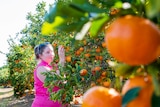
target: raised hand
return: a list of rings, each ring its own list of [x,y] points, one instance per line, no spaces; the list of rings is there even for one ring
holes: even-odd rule
[[[65,60],[65,50],[63,46],[61,44],[58,48],[59,63],[63,66],[64,66]]]

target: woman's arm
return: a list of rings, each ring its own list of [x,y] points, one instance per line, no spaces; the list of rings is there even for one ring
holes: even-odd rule
[[[50,69],[46,67],[43,66],[39,66],[37,69],[37,73],[36,71],[38,79],[42,82],[44,83],[44,81],[46,77],[46,76],[42,74],[42,73],[50,71]]]

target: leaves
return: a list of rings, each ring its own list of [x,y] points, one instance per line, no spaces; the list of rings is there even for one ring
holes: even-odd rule
[[[158,75],[159,71],[157,67],[151,64],[147,66],[147,70],[152,77],[154,88],[155,94],[158,96],[160,96],[160,88],[159,84],[160,84],[158,80]]]
[[[117,64],[114,68],[115,68],[115,75],[118,76],[123,76],[124,77],[131,76],[131,75],[133,72],[135,68],[135,67],[122,63]]]
[[[152,101],[152,107],[160,107],[160,96],[158,96],[154,93],[153,93],[152,97],[151,101],[152,99],[151,103]]]
[[[149,18],[152,18],[158,15],[159,13],[160,15],[160,0],[147,0],[146,5],[146,13]]]
[[[126,106],[129,102],[133,100],[137,97],[139,92],[141,89],[140,87],[136,87],[131,89],[123,96],[122,103],[122,107],[126,107]]]
[[[106,23],[109,19],[110,18],[106,15],[102,16],[101,16],[92,21],[92,24],[89,31],[91,36],[92,37],[93,37],[97,36],[99,32],[100,32],[102,28],[105,24],[105,21]]]
[[[63,24],[65,20],[61,17],[57,16],[56,15],[54,22],[52,23],[44,22],[42,26],[42,34],[47,35],[48,35],[57,31],[56,28],[58,26],[62,24],[62,22]]]

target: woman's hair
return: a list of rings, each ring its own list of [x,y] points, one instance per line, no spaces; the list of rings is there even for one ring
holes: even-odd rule
[[[45,42],[41,44],[40,44],[36,46],[35,45],[34,51],[36,59],[40,59],[40,56],[38,55],[41,55],[46,47],[50,44],[49,42]]]

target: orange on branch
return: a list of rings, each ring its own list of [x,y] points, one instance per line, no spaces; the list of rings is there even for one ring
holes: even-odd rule
[[[125,83],[122,89],[122,95],[123,95],[129,90],[136,87],[141,87],[141,89],[137,97],[130,102],[128,103],[126,107],[135,107],[136,104],[136,107],[151,107],[151,99],[153,92],[154,89],[151,76],[137,76],[133,78],[131,78],[125,82]]]
[[[96,83],[95,82],[91,82],[90,87],[92,87],[96,86]]]
[[[100,71],[101,69],[101,67],[100,66],[96,66],[94,69],[94,71]]]
[[[71,62],[72,58],[71,56],[66,56],[66,60],[67,62]]]
[[[102,42],[102,47],[105,48],[106,48],[106,43],[104,42]]]
[[[99,53],[101,52],[101,50],[98,46],[98,48],[96,48],[96,52]]]
[[[115,20],[106,30],[105,42],[106,42],[109,53],[119,61],[131,65],[140,65],[144,64],[145,65],[150,63],[154,61],[160,54],[160,31],[155,24],[150,21],[150,20],[140,17],[136,16],[126,15],[126,16],[115,19]]]
[[[85,57],[88,58],[91,56],[90,53],[88,53],[84,54]]]
[[[88,71],[86,69],[82,69],[81,71],[80,69],[80,74],[81,76],[85,76],[86,75]]]
[[[109,81],[105,81],[101,84],[105,87],[110,87],[110,83],[111,84]]]
[[[78,56],[82,53],[80,52],[82,51],[78,50],[74,53]]]
[[[101,74],[102,77],[106,77],[107,73],[106,71],[103,71]]]
[[[82,47],[80,47],[79,50],[82,51],[85,49]]]
[[[95,86],[91,88],[85,92],[83,96],[83,100],[82,107],[98,107],[96,106],[101,107],[121,107],[121,101],[122,99],[120,95],[115,89],[111,88],[107,88],[100,86]]]

